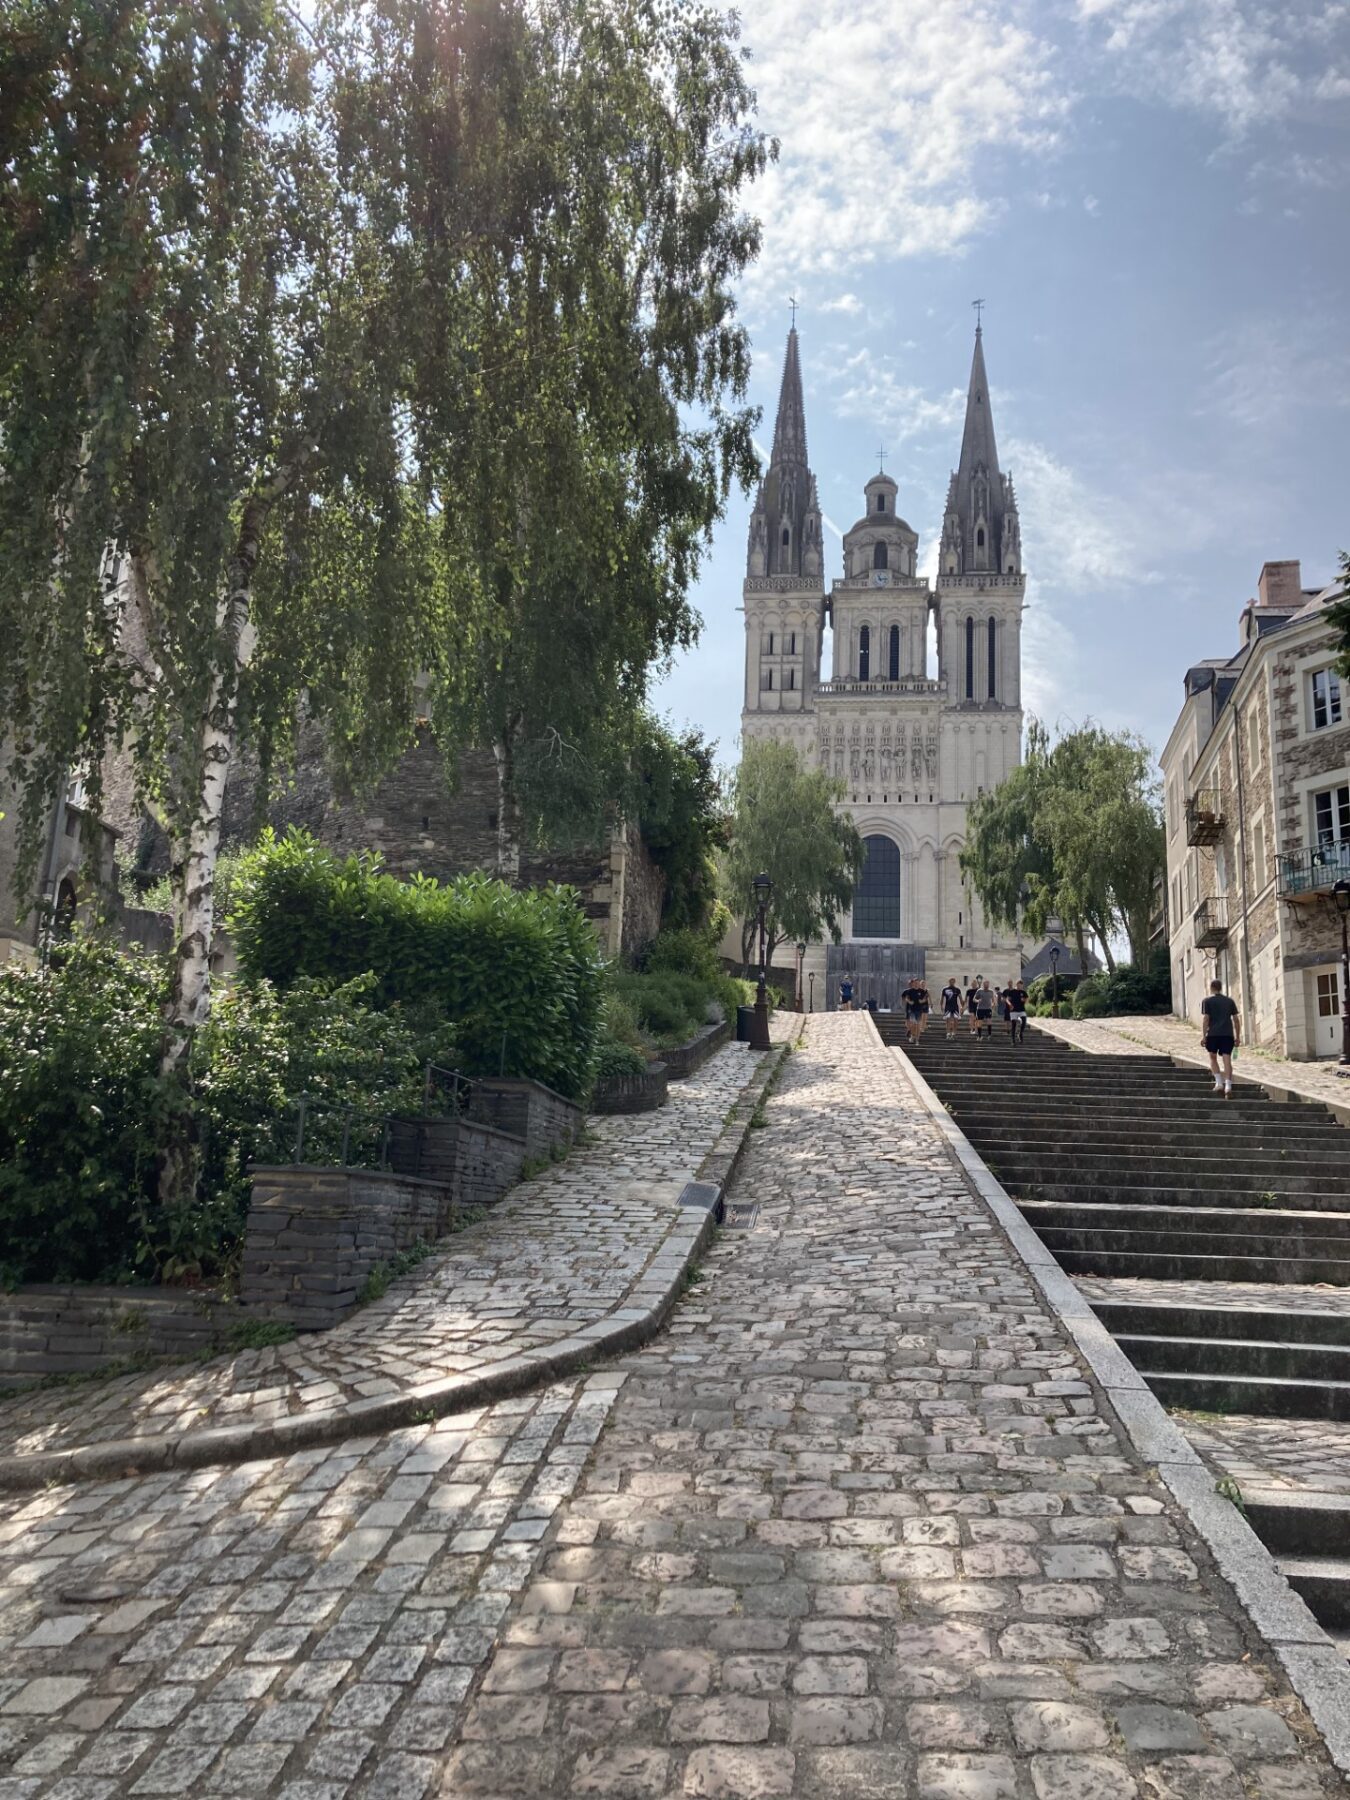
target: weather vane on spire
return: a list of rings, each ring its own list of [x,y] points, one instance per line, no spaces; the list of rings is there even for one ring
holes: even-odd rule
[[[976,311],[977,315],[977,332],[982,329],[982,312],[983,308],[986,303],[983,298],[973,300],[971,304]]]
[[[791,312],[791,324],[793,329],[795,329],[795,318],[798,305],[794,294],[789,301]]]

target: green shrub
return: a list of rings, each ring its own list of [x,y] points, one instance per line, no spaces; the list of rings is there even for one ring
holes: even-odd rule
[[[1031,1004],[1039,1004],[1052,1001],[1054,993],[1054,981],[1051,975],[1047,974],[1035,978],[1027,988],[1028,999]],[[1061,974],[1058,979],[1058,993],[1061,1005],[1076,992],[1080,977],[1076,975]]]
[[[638,1050],[627,1044],[608,1038],[603,1038],[598,1048],[596,1060],[596,1082],[625,1078],[642,1074],[647,1067],[647,1058]]]
[[[130,1274],[149,1228],[146,1221],[157,1175],[158,1152],[173,1094],[159,1077],[167,971],[163,959],[124,953],[96,939],[77,937],[42,972],[10,966],[0,972],[0,1280],[7,1284],[22,1281],[111,1280]]]
[[[464,1073],[530,1076],[575,1099],[589,1085],[601,1006],[601,966],[595,935],[570,888],[519,891],[483,875],[468,875],[444,886],[422,877],[403,883],[381,872],[376,858],[334,856],[301,831],[278,840],[268,835],[240,861],[229,924],[242,968],[250,979],[267,979],[283,990],[305,975],[344,982],[371,970],[377,979],[373,997],[380,1007],[434,1000],[455,1030]]]
[[[640,1030],[658,1044],[668,1046],[687,1041],[707,1023],[710,1004],[715,1004],[710,986],[694,976],[665,971],[658,973],[620,973],[611,978],[614,991],[628,1004]]]
[[[1073,996],[1072,1009],[1074,1018],[1088,1018],[1102,1016],[1108,1011],[1106,986],[1107,978],[1103,973],[1097,973],[1083,978],[1079,983]]]

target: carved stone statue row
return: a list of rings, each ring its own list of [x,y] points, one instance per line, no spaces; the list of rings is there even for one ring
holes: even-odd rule
[[[817,746],[820,766],[842,780],[847,775],[854,786],[904,785],[906,781],[936,783],[938,776],[939,745],[936,726],[930,724],[926,731],[917,723],[909,733],[903,725],[898,727],[893,744],[890,724],[883,725],[879,745],[870,724],[864,734],[855,722],[846,743],[843,726],[837,728],[832,741],[828,727],[822,729]]]

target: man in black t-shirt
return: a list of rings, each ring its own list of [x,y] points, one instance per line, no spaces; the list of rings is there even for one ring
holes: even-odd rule
[[[968,988],[966,994],[966,1010],[971,1023],[972,1034],[978,1034],[976,999],[982,984],[982,977],[977,975]]]
[[[940,1007],[946,1023],[946,1035],[949,1041],[955,1037],[958,1019],[962,1008],[962,994],[954,979],[950,978],[940,993]]]
[[[1003,991],[1003,996],[1009,1024],[1010,1038],[1015,1045],[1025,1039],[1027,996],[1026,991],[1019,979]]]
[[[1236,1003],[1223,993],[1223,983],[1216,979],[1210,983],[1210,995],[1202,1003],[1201,1033],[1203,1046],[1207,1050],[1214,1081],[1214,1092],[1231,1100],[1233,1084],[1232,1073],[1232,1058],[1240,1042],[1240,1018]]]
[[[904,1008],[908,1040],[912,1044],[917,1043],[920,1033],[926,1007],[927,996],[916,978],[911,976],[908,985],[901,995],[901,1001]]]

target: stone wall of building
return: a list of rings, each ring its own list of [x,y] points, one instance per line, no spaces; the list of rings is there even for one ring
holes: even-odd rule
[[[32,1385],[46,1377],[80,1374],[130,1362],[138,1363],[162,1357],[188,1358],[228,1342],[230,1328],[244,1317],[237,1302],[208,1294],[152,1288],[33,1284],[0,1294],[0,1391]]]

